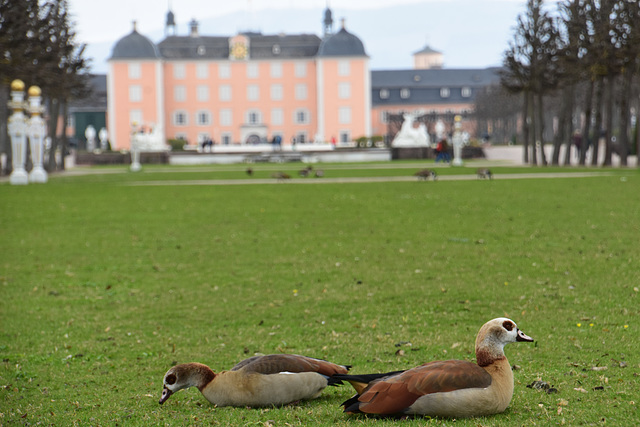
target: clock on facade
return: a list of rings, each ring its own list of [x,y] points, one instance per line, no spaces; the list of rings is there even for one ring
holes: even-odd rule
[[[234,43],[231,49],[231,54],[234,59],[245,59],[247,55],[247,48],[245,44],[240,42]]]

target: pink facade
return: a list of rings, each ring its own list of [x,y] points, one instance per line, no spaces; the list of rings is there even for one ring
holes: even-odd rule
[[[115,46],[108,73],[108,126],[113,149],[129,149],[131,132],[160,126],[166,140],[181,139],[192,146],[210,139],[216,144],[246,144],[271,141],[277,135],[284,145],[292,143],[294,138],[297,143],[325,142],[335,140],[349,141],[358,137],[371,135],[370,84],[369,60],[363,48],[351,55],[340,50],[340,37],[356,38],[343,28],[339,33],[326,35],[323,40],[311,35],[288,36],[237,35],[229,38],[202,38],[198,36],[170,37],[156,46],[135,30]],[[287,48],[290,37],[304,40],[312,54],[288,53]],[[131,39],[135,39],[138,45],[146,40],[149,45],[139,58],[130,53]],[[179,48],[188,44],[194,45],[193,54]],[[208,53],[225,49],[223,55]]]

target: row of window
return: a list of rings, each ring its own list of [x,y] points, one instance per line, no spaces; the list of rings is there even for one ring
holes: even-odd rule
[[[269,98],[272,101],[280,101],[284,99],[284,86],[281,84],[271,84],[269,91],[270,91]],[[210,101],[210,96],[211,88],[206,85],[198,85],[196,88],[196,100],[199,102],[206,102]],[[131,85],[129,88],[129,102],[142,102],[143,94],[142,86],[138,85]],[[220,85],[218,88],[218,100],[223,102],[232,100],[233,97],[231,85]],[[187,87],[182,85],[176,85],[173,90],[173,97],[175,102],[185,102],[187,98]],[[248,85],[246,88],[247,101],[260,101],[260,86],[256,85]],[[296,84],[294,88],[295,96],[295,100],[308,100],[308,86],[305,84]],[[349,99],[351,96],[351,83],[341,82],[338,86],[338,97],[341,99]]]
[[[187,68],[185,63],[176,63],[172,65],[173,77],[178,80],[183,80],[187,78]],[[195,70],[197,79],[209,79],[211,68],[209,63],[197,63]],[[252,79],[260,79],[259,62],[246,62],[246,77]],[[223,79],[231,79],[231,63],[222,62],[217,64],[217,70],[218,78]],[[283,62],[271,62],[269,65],[269,74],[271,78],[283,78]],[[130,63],[128,66],[128,75],[130,79],[136,80],[142,78],[142,71],[141,64],[137,63]],[[309,62],[294,62],[294,76],[301,78],[307,77]],[[351,72],[350,62],[348,60],[338,61],[338,76],[349,76]]]
[[[244,123],[254,125],[264,123],[263,112],[258,109],[250,109],[245,112],[244,117]],[[293,112],[292,121],[294,124],[303,125],[311,123],[311,113],[306,109],[298,109]],[[213,114],[207,110],[200,110],[195,113],[195,124],[198,126],[208,126],[213,124]],[[179,110],[172,113],[172,123],[176,126],[189,126],[189,113],[183,110]],[[269,124],[278,126],[284,124],[284,111],[280,108],[272,108],[270,112]],[[228,109],[222,109],[219,113],[219,120],[220,126],[233,126],[233,118],[232,111]],[[338,109],[338,120],[340,124],[350,124],[352,116],[350,107],[342,107]]]
[[[451,94],[451,89],[447,87],[440,88],[440,98],[449,98]],[[471,97],[472,93],[472,89],[469,87],[461,87],[461,96],[465,98]],[[411,97],[411,93],[410,89],[406,88],[402,88],[400,91],[400,97],[403,99],[408,99]],[[390,89],[381,89],[379,92],[380,99],[388,99],[390,96]]]

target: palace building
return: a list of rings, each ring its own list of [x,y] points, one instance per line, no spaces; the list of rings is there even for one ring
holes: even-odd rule
[[[138,31],[134,22],[132,32],[116,42],[108,62],[107,88],[108,96],[107,123],[111,145],[115,149],[129,149],[132,132],[153,131],[162,135],[162,140],[179,139],[192,146],[207,141],[223,145],[250,144],[280,140],[282,144],[322,142],[346,143],[359,138],[387,134],[387,115],[405,112],[451,118],[456,114],[467,116],[473,108],[474,93],[482,87],[498,83],[496,69],[449,70],[443,67],[442,54],[428,47],[414,54],[415,70],[370,70],[369,57],[362,41],[347,30],[344,20],[335,32],[331,9],[327,8],[324,13],[322,37],[312,34],[264,34],[257,32],[242,32],[228,36],[201,36],[196,20],[191,20],[189,35],[176,35],[174,13],[168,11],[164,39],[156,44]]]
[[[362,41],[347,30],[343,21],[341,28],[334,33],[331,11],[327,9],[324,22],[325,32],[322,38],[314,34],[274,35],[246,32],[227,37],[200,35],[196,20],[190,22],[190,35],[175,35],[173,13],[168,13],[166,37],[156,45],[135,29],[116,43],[109,60],[108,85],[108,123],[112,147],[127,150],[131,132],[156,128],[168,139],[182,139],[191,145],[211,140],[216,144],[246,144],[269,141],[278,136],[283,144],[319,141],[348,141],[363,136],[370,136],[371,124],[370,96],[371,92],[371,77],[368,58]]]

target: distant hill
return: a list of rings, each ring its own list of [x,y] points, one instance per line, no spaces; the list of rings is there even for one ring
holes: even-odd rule
[[[371,60],[371,69],[407,69],[413,66],[412,54],[427,45],[444,53],[444,68],[482,68],[501,64],[503,54],[512,38],[517,16],[525,11],[520,3],[507,0],[466,0],[453,4],[445,0],[436,0],[410,5],[405,5],[362,11],[333,7],[334,31],[339,30],[341,18],[346,18],[346,29],[361,39]],[[309,33],[322,35],[323,8],[312,9],[268,10],[252,13],[238,12],[214,18],[199,17],[199,34],[204,35],[232,35],[240,31],[260,31],[264,34],[290,33]],[[88,45],[86,56],[92,57],[93,72],[105,73],[107,69],[106,62],[116,41],[125,34],[121,34],[111,41]],[[174,6],[179,34],[188,34],[188,22],[192,17],[181,16],[179,6]],[[156,30],[143,33],[157,43],[164,38],[163,22],[159,22]]]

